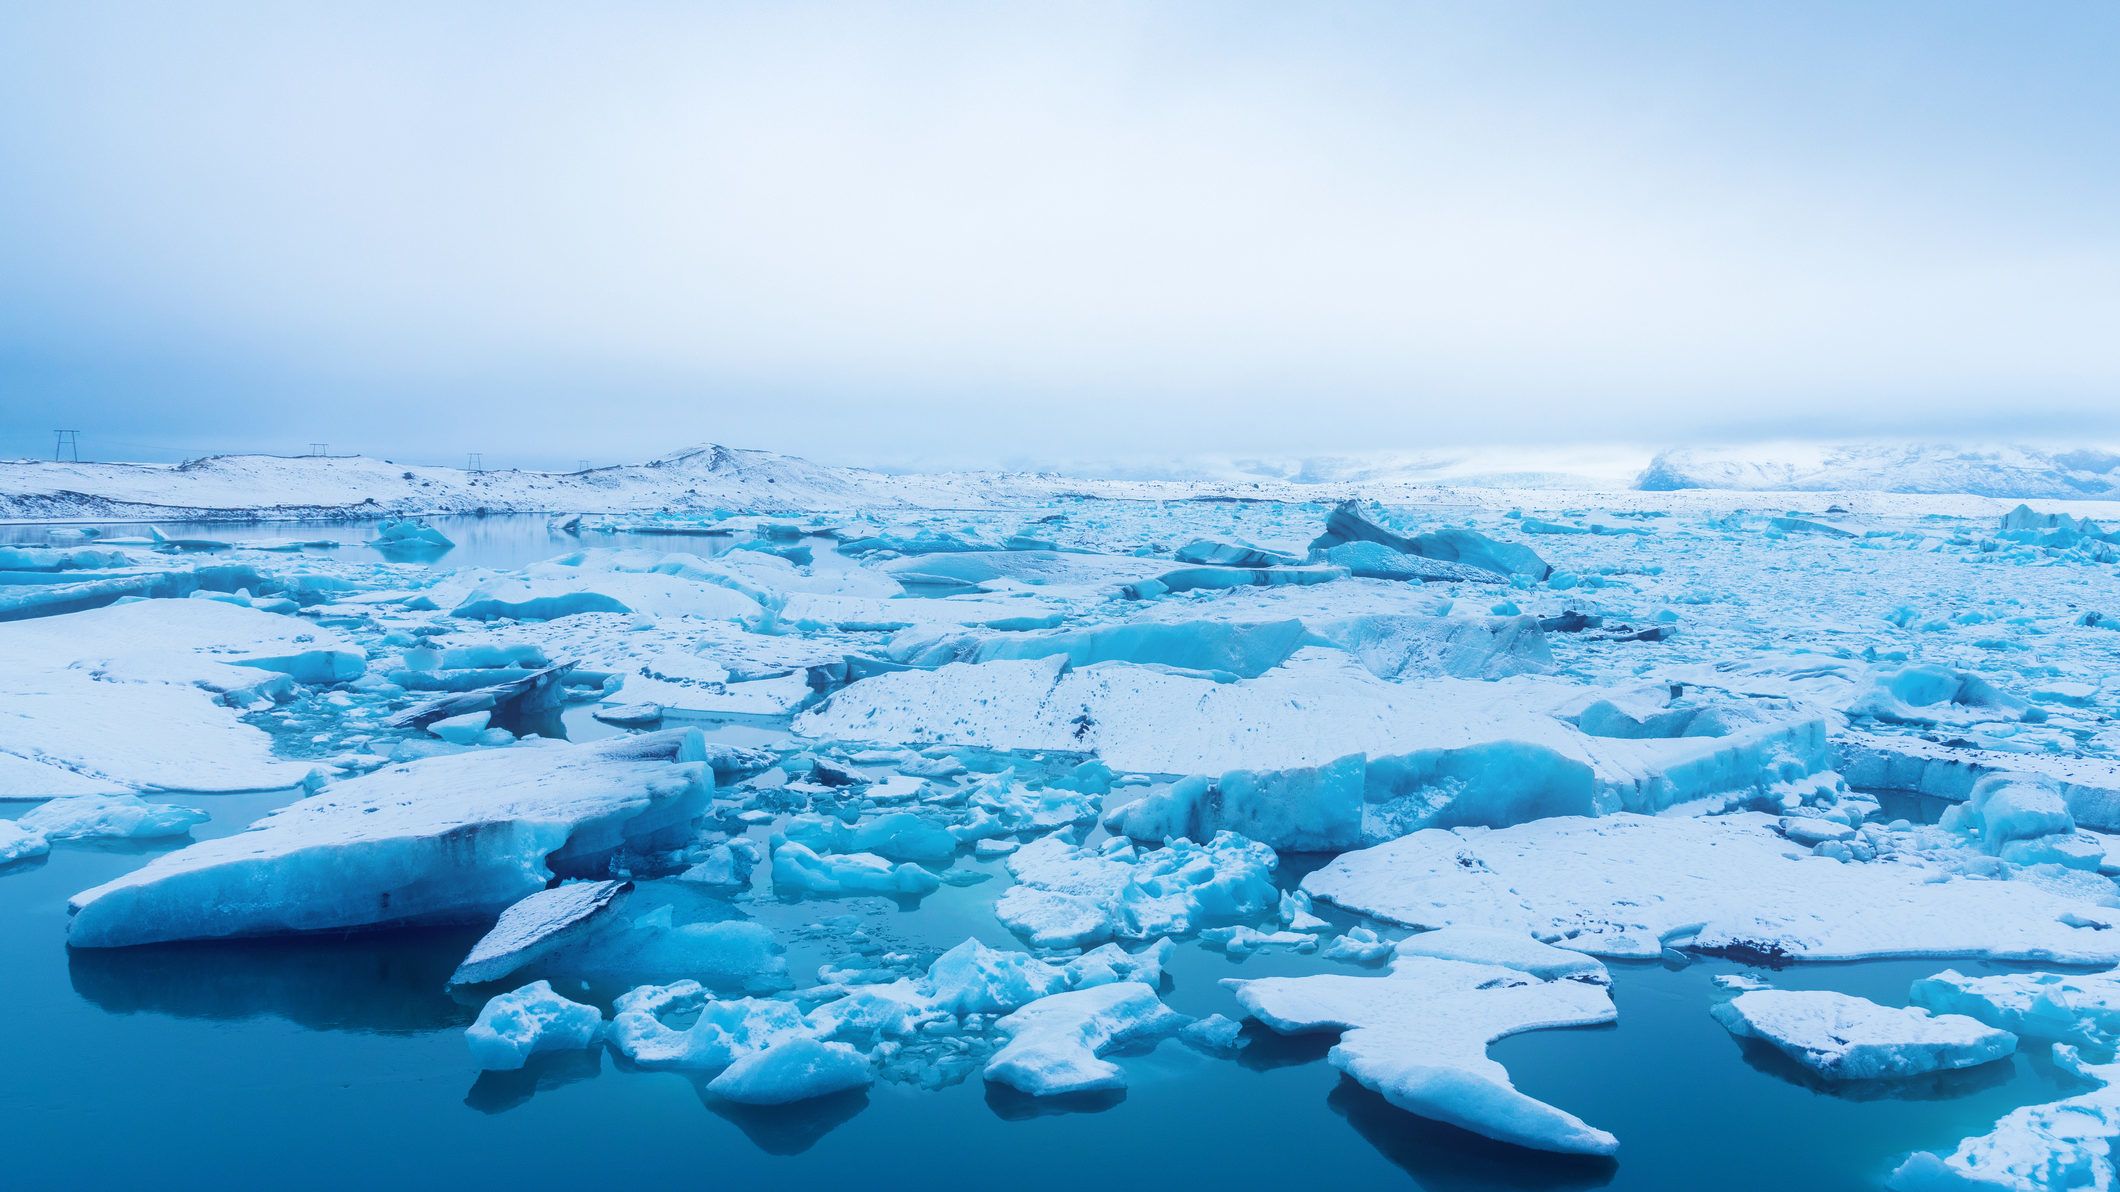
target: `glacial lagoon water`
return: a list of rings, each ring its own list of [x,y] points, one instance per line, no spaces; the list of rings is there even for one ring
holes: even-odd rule
[[[620,1186],[930,1187],[968,1181],[1024,1189],[1075,1189],[1085,1178],[1124,1188],[1163,1183],[1181,1156],[1190,1179],[1240,1186],[1478,1189],[1875,1187],[1908,1150],[1949,1147],[2016,1106],[2068,1096],[2076,1083],[2029,1049],[2006,1062],[1881,1090],[1845,1094],[1818,1087],[1791,1063],[1733,1039],[1705,1012],[1731,962],[1613,965],[1617,1025],[1519,1035],[1492,1049],[1526,1093],[1568,1108],[1623,1140],[1616,1163],[1543,1157],[1405,1115],[1325,1064],[1329,1036],[1281,1038],[1255,1028],[1236,1062],[1202,1055],[1173,1040],[1124,1061],[1132,1086],[1119,1096],[1040,1103],[968,1079],[936,1091],[891,1084],[785,1109],[736,1111],[708,1100],[688,1075],[635,1070],[606,1052],[537,1057],[523,1073],[477,1073],[461,1036],[479,1001],[454,999],[443,986],[476,930],[75,952],[63,946],[67,896],[142,863],[157,848],[68,846],[0,874],[0,938],[13,1031],[0,1110],[12,1138],[7,1183],[15,1187],[118,1186],[189,1188],[278,1185],[293,1171],[309,1187]],[[789,904],[762,897],[751,911],[784,932],[830,914],[856,913],[878,938],[937,948],[971,936],[997,947],[1013,942],[987,908],[1001,882],[941,890],[915,914],[884,898]],[[1184,1013],[1237,1012],[1218,979],[1316,971],[1318,960],[1266,953],[1239,960],[1184,943],[1165,986],[1167,1002]],[[1909,981],[1953,965],[1938,960],[1789,967],[1773,976],[1781,988],[1835,988],[1902,1005]],[[215,817],[197,835],[234,831],[290,794],[191,797]],[[826,957],[796,939],[789,958],[798,973]],[[1289,857],[1282,878],[1292,884],[1307,866]]]
[[[586,546],[641,546],[707,555],[727,550],[740,540],[730,536],[590,533],[572,536],[555,527],[553,518],[543,514],[440,515],[424,519],[457,544],[446,552],[429,556],[387,556],[365,544],[376,535],[378,521],[371,519],[280,521],[164,521],[151,523],[97,522],[70,523],[66,528],[97,530],[99,538],[147,536],[150,524],[171,539],[205,540],[241,544],[294,540],[329,542],[336,545],[304,547],[302,555],[353,562],[396,562],[435,568],[516,568]],[[46,545],[56,524],[0,524],[0,545]],[[79,545],[94,546],[94,539]]]
[[[1761,1045],[1738,1043],[1706,1013],[1733,961],[1613,964],[1616,1025],[1518,1035],[1491,1049],[1525,1093],[1570,1110],[1622,1139],[1617,1161],[1568,1159],[1516,1149],[1405,1114],[1326,1064],[1331,1036],[1283,1038],[1253,1026],[1237,1059],[1205,1056],[1172,1039],[1124,1060],[1131,1086],[1122,1094],[1037,1101],[966,1078],[933,1089],[892,1083],[778,1110],[738,1110],[703,1094],[703,1077],[635,1069],[606,1050],[539,1057],[520,1073],[478,1073],[462,1039],[486,992],[455,998],[444,985],[476,929],[69,953],[64,944],[66,900],[171,846],[70,846],[0,872],[0,972],[15,1026],[0,1097],[11,1187],[281,1185],[292,1171],[312,1187],[619,1186],[927,1187],[973,1181],[1016,1189],[1074,1189],[1087,1179],[1126,1188],[1168,1182],[1182,1163],[1186,1182],[1243,1186],[1475,1189],[1876,1187],[1908,1151],[1949,1148],[2016,1107],[2071,1096],[2080,1086],[2034,1048],[1981,1068],[1881,1088],[1829,1089]],[[990,910],[1004,882],[998,863],[961,858],[956,868],[988,873],[990,881],[944,888],[914,910],[887,899],[782,902],[763,891],[743,908],[788,941],[791,969],[803,977],[834,953],[802,929],[824,917],[855,914],[867,934],[908,950],[940,950],[969,937],[997,947],[1019,946]],[[714,554],[730,539],[560,533],[543,515],[435,518],[457,547],[424,566],[514,568],[588,545],[636,545]],[[1271,952],[1236,959],[1189,941],[1180,945],[1162,992],[1184,1014],[1239,1013],[1221,978],[1317,972],[1328,962]],[[1904,1005],[1909,982],[1949,967],[1983,973],[2017,966],[1925,959],[1790,967],[1772,975],[1779,988],[1828,988]],[[337,538],[331,557],[376,562],[371,523],[162,523],[169,537],[236,540]],[[231,833],[294,795],[166,796],[212,813],[195,835]],[[575,740],[618,732],[573,709],[566,724]],[[752,723],[714,730],[732,743],[757,743],[777,730]],[[44,542],[49,526],[4,526],[0,542]],[[1286,856],[1280,879],[1292,886],[1316,860]],[[562,989],[607,1008],[616,989]]]

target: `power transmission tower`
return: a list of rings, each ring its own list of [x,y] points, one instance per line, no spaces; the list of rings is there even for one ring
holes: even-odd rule
[[[577,472],[585,472],[591,469],[591,461],[587,459],[579,459]]]
[[[483,473],[482,452],[469,452],[467,470],[474,474]]]
[[[79,463],[78,444],[78,430],[70,429],[59,429],[54,431],[55,437],[54,460],[58,461],[64,459]]]
[[[318,442],[311,442],[309,445],[309,455],[317,457],[327,457],[329,454],[328,443]]]

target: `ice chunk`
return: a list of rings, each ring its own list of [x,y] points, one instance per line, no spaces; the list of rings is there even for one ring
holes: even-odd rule
[[[175,805],[149,803],[133,795],[81,795],[53,799],[24,813],[17,822],[21,828],[53,840],[118,839],[160,839],[187,835],[192,827],[210,819],[204,811]]]
[[[696,730],[680,730],[581,745],[524,745],[397,764],[332,786],[262,819],[246,831],[193,844],[73,898],[69,944],[90,947],[365,927],[477,922],[561,876],[601,876],[620,846],[650,846],[693,823],[707,807],[713,787]]]
[[[1827,991],[1762,990],[1743,993],[1730,1001],[1710,1008],[1715,1018],[1735,1036],[1761,1039],[1829,1081],[1892,1079],[1973,1066],[2006,1057],[2015,1051],[2018,1037],[1958,1014],[1932,1015],[1920,1008],[1889,1008],[1859,997]]]
[[[1495,582],[1503,577],[1488,569],[1406,553],[1378,542],[1357,541],[1345,543],[1320,551],[1317,556],[1327,563],[1345,568],[1353,575],[1360,578],[1412,582]]]
[[[1187,1043],[1210,1053],[1228,1053],[1240,1049],[1246,1041],[1242,1037],[1242,1023],[1221,1014],[1214,1014],[1189,1024],[1182,1029],[1181,1035]]]
[[[1098,1054],[1115,1046],[1151,1039],[1177,1030],[1186,1020],[1163,1004],[1149,984],[1121,982],[1054,994],[1031,1003],[994,1023],[995,1031],[1007,1039],[983,1069],[985,1078],[1034,1096],[1048,1096],[1125,1087],[1125,1073],[1116,1065]]]
[[[1278,862],[1270,848],[1232,833],[1220,833],[1203,846],[1181,838],[1160,849],[1140,851],[1120,840],[1096,847],[1077,847],[1056,836],[1031,843],[1010,856],[1008,866],[1021,884],[1005,893],[996,906],[996,915],[1013,930],[1043,946],[1069,946],[1112,938],[1139,939],[1188,934],[1210,924],[1256,920],[1276,910],[1280,895],[1271,878]]]
[[[2041,775],[1993,774],[1977,780],[1965,802],[1947,809],[1941,821],[1944,827],[1976,835],[1985,851],[1998,855],[2011,843],[2060,834],[2073,834],[2077,828],[2057,784]]]
[[[2061,1101],[2017,1109],[2001,1119],[1991,1133],[1964,1140],[1951,1154],[1916,1153],[1890,1176],[1890,1186],[1900,1192],[1967,1192],[1978,1189],[2014,1192],[2108,1189],[2120,1184],[2120,1166],[2115,1163],[2114,1140],[2120,1137],[2120,1064],[2096,1065],[2086,1062],[2074,1048],[2056,1044],[2053,1055],[2061,1067],[2084,1079],[2100,1082],[2096,1089]]]
[[[1372,542],[1406,554],[1449,563],[1456,563],[1498,575],[1521,576],[1536,581],[1544,580],[1553,571],[1533,550],[1519,544],[1503,543],[1468,529],[1448,528],[1409,537],[1401,536],[1379,526],[1365,514],[1359,502],[1347,501],[1334,508],[1328,516],[1325,533],[1311,543],[1313,551],[1326,551],[1345,543]]]
[[[1615,1136],[1515,1089],[1503,1067],[1486,1056],[1486,1047],[1499,1038],[1529,1030],[1614,1022],[1617,1015],[1605,986],[1577,980],[1543,981],[1512,968],[1417,956],[1400,956],[1385,976],[1357,977],[1332,974],[1229,982],[1248,1013],[1283,1034],[1332,1029],[1344,1032],[1327,1058],[1338,1068],[1404,1110],[1512,1144],[1555,1152],[1603,1155],[1616,1153]]]
[[[502,979],[585,934],[592,920],[611,908],[633,884],[623,881],[570,882],[531,894],[505,909],[489,932],[477,942],[450,978],[453,985],[477,984]]]
[[[772,851],[772,872],[775,891],[784,895],[886,895],[900,897],[919,897],[939,889],[940,879],[931,871],[911,862],[895,864],[873,853],[821,855],[793,839],[776,841]]]
[[[867,1086],[874,1080],[868,1059],[849,1045],[796,1036],[741,1055],[707,1085],[708,1092],[727,1101],[751,1105],[782,1105]]]
[[[439,530],[421,519],[408,518],[404,519],[386,519],[378,526],[377,535],[367,544],[385,555],[410,558],[431,557],[446,552],[454,547],[455,543]]]
[[[49,844],[43,836],[24,828],[14,820],[0,819],[0,866],[45,855],[49,850]]]
[[[970,633],[902,635],[892,641],[891,658],[909,665],[929,667],[952,663],[1065,657],[1073,667],[1115,661],[1169,667],[1214,676],[1256,677],[1284,662],[1308,637],[1303,621],[1290,619],[1271,621],[1145,621],[1103,626],[1002,634]]]
[[[815,1033],[796,1006],[786,1001],[757,998],[713,1000],[696,980],[682,980],[672,984],[641,986],[616,999],[610,1031],[611,1044],[623,1055],[642,1066],[713,1070],[727,1067],[740,1056],[798,1038],[813,1037]],[[672,1027],[664,1018],[697,1014],[689,1027]]]
[[[603,1027],[602,1013],[594,1007],[574,1002],[556,994],[547,981],[539,981],[490,999],[465,1034],[475,1062],[483,1069],[513,1070],[521,1068],[530,1056],[538,1052],[586,1047],[595,1041]]]
[[[1022,952],[1002,952],[968,939],[943,954],[929,967],[922,990],[931,1006],[955,1015],[1004,1013],[1068,987],[1068,972]]]
[[[2108,1049],[2120,1042],[2120,973],[2065,974],[2041,972],[2000,974],[1978,977],[1949,970],[1912,983],[1909,1000],[1934,1012],[1965,1015],[2025,1038]]]
[[[893,812],[864,819],[851,825],[837,819],[819,816],[797,817],[785,827],[785,838],[820,853],[871,853],[891,861],[943,862],[955,855],[958,839],[930,818],[910,812]]]
[[[1771,818],[1754,812],[1706,818],[1627,815],[1554,818],[1497,830],[1427,830],[1372,848],[1343,855],[1306,878],[1302,888],[1345,909],[1412,926],[1482,925],[1525,932],[1600,956],[1655,957],[1667,946],[1796,960],[1841,960],[1865,957],[1968,955],[2095,964],[2120,962],[2113,910],[2030,883],[1983,880],[1940,862],[1848,864],[1810,856],[1780,837]]]
[[[1303,560],[1295,556],[1262,548],[1244,543],[1229,543],[1202,539],[1193,541],[1175,552],[1176,561],[1184,563],[1246,568],[1257,568],[1299,565]]]

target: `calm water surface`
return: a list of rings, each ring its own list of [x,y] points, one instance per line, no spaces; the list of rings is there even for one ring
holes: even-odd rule
[[[1617,1026],[1519,1035],[1493,1048],[1525,1091],[1570,1109],[1623,1140],[1617,1163],[1542,1157],[1416,1120],[1341,1077],[1323,1061],[1330,1039],[1258,1036],[1236,1061],[1205,1057],[1174,1041],[1125,1061],[1133,1085],[1120,1096],[1050,1105],[989,1090],[977,1078],[936,1092],[887,1085],[788,1110],[736,1112],[708,1101],[689,1075],[631,1070],[607,1053],[540,1057],[523,1073],[478,1075],[460,1035],[479,1007],[445,993],[445,979],[478,932],[460,931],[70,953],[63,944],[67,896],[140,864],[156,849],[57,847],[49,859],[0,871],[0,947],[13,1032],[0,1097],[11,1187],[213,1187],[286,1184],[333,1188],[640,1185],[937,1187],[972,1179],[1018,1189],[1077,1189],[1085,1179],[1125,1187],[1167,1182],[1181,1163],[1192,1186],[1566,1189],[1831,1188],[1875,1186],[1906,1150],[1947,1146],[2019,1105],[2069,1095],[2074,1082],[2029,1056],[1872,1095],[1816,1089],[1793,1066],[1733,1040],[1706,1013],[1725,963],[1615,966]],[[783,932],[830,914],[856,912],[884,938],[939,947],[973,934],[996,946],[1010,941],[987,907],[1001,882],[945,890],[914,913],[877,898],[791,905],[761,899],[754,912]],[[1316,970],[1320,961],[1268,954],[1237,961],[1185,944],[1165,994],[1185,1013],[1235,1012],[1219,978]],[[1897,961],[1790,968],[1774,978],[1783,987],[1829,987],[1903,1004],[1908,983],[1947,964]],[[193,797],[215,815],[201,835],[235,830],[288,795]],[[789,956],[799,974],[830,950],[796,942]]]

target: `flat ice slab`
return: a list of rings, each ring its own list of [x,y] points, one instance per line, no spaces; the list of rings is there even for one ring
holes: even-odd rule
[[[1814,856],[1778,836],[1773,818],[1756,812],[1706,818],[1620,814],[1602,818],[1558,817],[1500,829],[1427,830],[1340,857],[1303,880],[1306,891],[1345,909],[1413,927],[1479,925],[1519,931],[1601,956],[1654,958],[1667,946],[1796,960],[1838,960],[1894,956],[1967,956],[2096,964],[2120,962],[2120,932],[2104,929],[2119,917],[2113,909],[2059,894],[2033,882],[1991,880],[1963,875],[1943,865],[1880,861],[1848,864]]]
[[[1710,1009],[1718,1021],[1736,1037],[1761,1039],[1819,1075],[1832,1080],[1894,1079],[1973,1066],[2009,1056],[2015,1051],[2018,1037],[1960,1014],[1933,1015],[1920,1008],[1892,1008],[1862,998],[1828,991],[1769,990],[1749,991]]]
[[[586,745],[526,745],[439,757],[389,767],[337,784],[266,817],[246,831],[193,844],[73,898],[69,943],[80,948],[313,931],[482,921],[547,884],[555,874],[602,876],[610,852],[627,842],[646,842],[665,829],[688,826],[706,807],[712,784],[697,731],[677,730]]]

